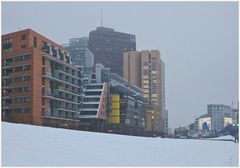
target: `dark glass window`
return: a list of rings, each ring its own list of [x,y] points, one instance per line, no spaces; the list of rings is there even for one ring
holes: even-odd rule
[[[97,113],[97,111],[83,111],[82,110],[81,115],[96,115]]]
[[[3,42],[3,50],[6,51],[11,51],[12,49],[12,42],[13,44],[12,39],[8,38],[10,39],[5,39]]]
[[[25,43],[24,45],[21,45],[21,48],[26,48],[26,47]]]
[[[24,60],[30,60],[31,59],[31,55],[29,53],[28,55],[24,55]]]
[[[31,80],[31,76],[24,76],[24,81],[27,81]]]
[[[26,38],[26,34],[24,34],[21,36],[21,40],[25,40]]]
[[[55,56],[56,58],[57,54],[57,50],[52,46],[52,52],[53,56]]]
[[[14,82],[21,82],[22,81],[22,77],[16,77],[15,79],[14,77]]]
[[[70,57],[69,56],[65,56],[67,64],[68,63],[70,62]]]
[[[11,64],[13,62],[13,58],[10,58],[3,61],[3,66],[7,66]]]
[[[16,56],[14,60],[17,62],[20,61],[23,61],[23,56],[17,56],[17,58]]]
[[[59,49],[58,48],[58,52],[61,60],[63,60],[64,59],[64,55],[62,51]]]
[[[34,35],[34,39],[33,44],[36,49],[37,47],[37,39]]]
[[[14,68],[14,72],[18,72],[23,71],[23,66],[19,66],[21,67],[16,67]]]
[[[25,65],[24,67],[24,71],[31,70],[31,65]]]
[[[50,46],[46,43],[48,42],[42,41],[42,50],[46,52],[47,53],[51,52],[50,51]]]

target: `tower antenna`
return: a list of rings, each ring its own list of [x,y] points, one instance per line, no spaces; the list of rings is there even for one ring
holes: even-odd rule
[[[102,26],[102,7],[101,9],[101,28]]]

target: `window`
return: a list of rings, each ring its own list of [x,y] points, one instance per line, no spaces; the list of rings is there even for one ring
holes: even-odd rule
[[[17,87],[19,88],[14,88],[14,93],[18,93],[23,92],[23,88],[21,87]]]
[[[21,48],[26,48],[26,47],[25,43],[24,45],[21,45]]]
[[[29,53],[28,55],[24,55],[24,60],[30,60],[31,59],[31,55]]]
[[[27,81],[31,80],[31,76],[24,76],[24,81]]]
[[[7,66],[11,64],[13,62],[13,58],[10,58],[3,61],[3,66]]]
[[[69,56],[65,56],[67,64],[68,63],[70,62],[70,57]]]
[[[96,115],[97,113],[97,111],[81,111],[81,113],[79,114],[84,115]]]
[[[64,59],[64,55],[60,49],[58,49],[58,52],[61,60],[63,60]]]
[[[26,34],[24,34],[21,36],[21,40],[25,40],[26,38]]]
[[[23,69],[25,70],[23,71],[31,70],[31,65],[25,65]]]
[[[23,61],[23,56],[19,56],[15,57],[15,62],[22,61]]]
[[[19,76],[21,77],[17,77],[13,78],[13,81],[16,82],[28,81],[31,80],[31,76]]]
[[[13,44],[12,39],[8,38],[10,39],[5,39],[3,42],[3,50],[6,51],[11,51],[12,49],[12,42]]]
[[[21,67],[16,67],[14,68],[14,72],[18,72],[23,71],[23,66],[19,66]]]
[[[55,56],[56,58],[57,54],[57,50],[52,46],[51,45],[52,49],[52,53],[54,57]]]
[[[19,93],[32,91],[30,90],[32,89],[31,86],[27,86],[23,87],[18,87],[13,89],[14,93]]]
[[[3,79],[3,86],[7,86],[13,82],[14,81],[10,78],[11,79]]]
[[[51,52],[50,51],[50,46],[46,43],[48,42],[42,41],[42,50],[46,52],[47,53]]]
[[[150,72],[146,69],[144,69],[144,75],[148,75],[149,73]]]
[[[34,39],[33,44],[36,49],[37,47],[37,39],[34,35]]]
[[[21,82],[22,81],[22,77],[16,77],[15,79],[14,77],[14,82]]]
[[[29,108],[15,108],[17,109],[12,109],[12,112],[19,113],[26,113],[31,111],[31,109]]]

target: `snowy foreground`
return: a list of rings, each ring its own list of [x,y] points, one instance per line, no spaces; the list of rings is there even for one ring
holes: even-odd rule
[[[2,166],[238,166],[238,145],[230,141],[193,140],[189,139],[177,139],[155,138],[136,137],[108,134],[87,132],[70,130],[17,124],[2,122]]]

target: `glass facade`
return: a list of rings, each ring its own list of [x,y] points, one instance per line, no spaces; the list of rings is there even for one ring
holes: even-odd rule
[[[69,45],[65,44],[63,46],[67,48],[72,59],[73,65],[74,65],[84,71],[81,72],[89,74],[90,73],[92,68],[94,65],[94,56],[92,52],[90,51],[88,47],[89,39],[88,37],[84,37],[80,38],[73,38],[69,40]]]
[[[118,32],[114,31],[113,29],[101,27],[99,27],[95,30],[90,32],[89,37],[89,49],[93,52],[94,56],[94,63],[100,63],[104,65],[106,67],[110,67],[112,72],[122,76],[123,72],[123,52],[130,51],[135,51],[136,49],[135,35]]]

